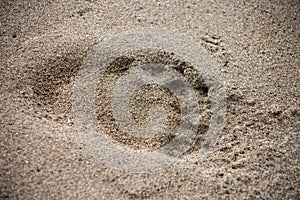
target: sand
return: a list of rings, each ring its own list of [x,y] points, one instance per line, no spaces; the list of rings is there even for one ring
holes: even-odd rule
[[[197,1],[103,1],[0,1],[0,8],[0,90],[0,199],[300,199],[300,61],[300,51],[299,46],[300,30],[299,1]],[[115,170],[96,159],[78,135],[74,122],[74,115],[71,99],[73,86],[76,75],[86,56],[95,45],[125,31],[146,27],[166,28],[191,38],[208,52],[217,63],[226,88],[227,98],[227,111],[224,128],[210,155],[203,160],[188,161],[184,166],[174,166],[155,173],[137,174]],[[152,146],[150,141],[139,144]],[[133,148],[141,148],[136,143],[132,143]],[[160,93],[159,88],[152,92]],[[170,94],[166,99],[173,100]]]

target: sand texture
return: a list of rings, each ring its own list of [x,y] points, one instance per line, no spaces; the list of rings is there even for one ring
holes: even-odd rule
[[[296,199],[300,198],[300,0],[283,1],[209,0],[186,0],[182,1],[160,0],[154,1],[70,0],[12,1],[0,0],[0,199]],[[139,126],[146,126],[150,105],[161,106],[156,116],[166,115],[165,127],[154,133],[151,139],[138,137],[141,131],[137,131],[135,136],[127,134],[118,127],[112,117],[113,109],[107,100],[111,98],[115,80],[125,74],[124,65],[131,69],[143,62],[161,60],[183,74],[192,84],[192,88],[200,92],[195,101],[201,102],[199,109],[203,115],[199,130],[200,135],[183,156],[186,160],[184,165],[174,165],[153,173],[133,173],[116,170],[95,157],[81,137],[76,126],[77,113],[72,102],[77,75],[86,57],[96,45],[124,32],[146,27],[174,31],[194,40],[196,45],[205,49],[215,62],[222,78],[226,93],[227,110],[223,129],[211,151],[204,159],[190,159],[191,155],[196,155],[201,149],[202,136],[208,129],[211,108],[208,89],[201,78],[196,76],[193,66],[189,63],[178,62],[176,55],[161,51],[130,52],[114,61],[101,77],[102,85],[97,85],[95,109],[97,123],[117,145],[126,146],[134,151],[143,148],[150,152],[161,148],[173,139],[179,126],[180,112],[180,102],[174,94],[165,88],[153,84],[143,86],[133,94],[130,111]]]

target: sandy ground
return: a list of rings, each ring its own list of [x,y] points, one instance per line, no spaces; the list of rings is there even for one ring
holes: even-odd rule
[[[225,1],[221,0],[207,1],[194,0],[190,1],[95,1],[91,0],[65,1],[8,1],[0,0],[0,7],[0,87],[1,91],[0,96],[0,199],[202,199],[300,199],[300,64],[299,60],[300,54],[300,4],[299,0],[281,1]],[[117,171],[106,167],[89,153],[78,137],[74,127],[72,108],[70,101],[71,90],[75,75],[84,57],[94,44],[121,32],[139,27],[151,27],[166,28],[177,31],[193,38],[210,53],[217,62],[226,85],[228,107],[225,127],[211,155],[204,161],[192,163],[184,168],[170,168],[165,171],[151,174],[133,174]]]

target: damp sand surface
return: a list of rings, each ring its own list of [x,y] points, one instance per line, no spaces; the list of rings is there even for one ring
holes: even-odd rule
[[[299,46],[300,2],[291,0],[283,2],[271,1],[155,1],[120,1],[1,1],[0,6],[0,143],[0,199],[176,199],[300,199],[300,166],[299,162],[300,148],[300,77]],[[74,126],[74,116],[70,99],[75,76],[84,58],[94,45],[124,31],[144,27],[165,28],[176,31],[192,38],[210,53],[217,63],[226,86],[228,106],[224,129],[212,153],[204,161],[192,162],[184,168],[169,168],[162,172],[147,174],[130,174],[110,169],[94,158],[87,150],[85,145],[79,138]],[[137,144],[147,146],[154,143],[147,141]],[[154,88],[153,93],[160,95],[160,88]],[[167,95],[166,99],[172,101],[172,97]],[[139,148],[134,141],[131,146]]]

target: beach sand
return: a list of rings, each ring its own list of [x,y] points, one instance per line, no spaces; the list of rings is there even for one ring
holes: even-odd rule
[[[64,1],[16,1],[0,1],[0,4],[0,124],[0,199],[300,199],[300,48],[300,2],[296,0],[284,1],[242,1],[226,0],[202,1],[198,0],[176,1],[110,1],[76,0]],[[160,172],[148,174],[133,174],[115,170],[106,166],[93,157],[78,136],[74,123],[74,115],[70,98],[75,76],[85,57],[95,44],[122,32],[143,27],[167,28],[192,38],[210,54],[217,63],[226,88],[227,98],[227,111],[224,128],[212,153],[205,160],[192,162],[184,167],[172,167]]]

